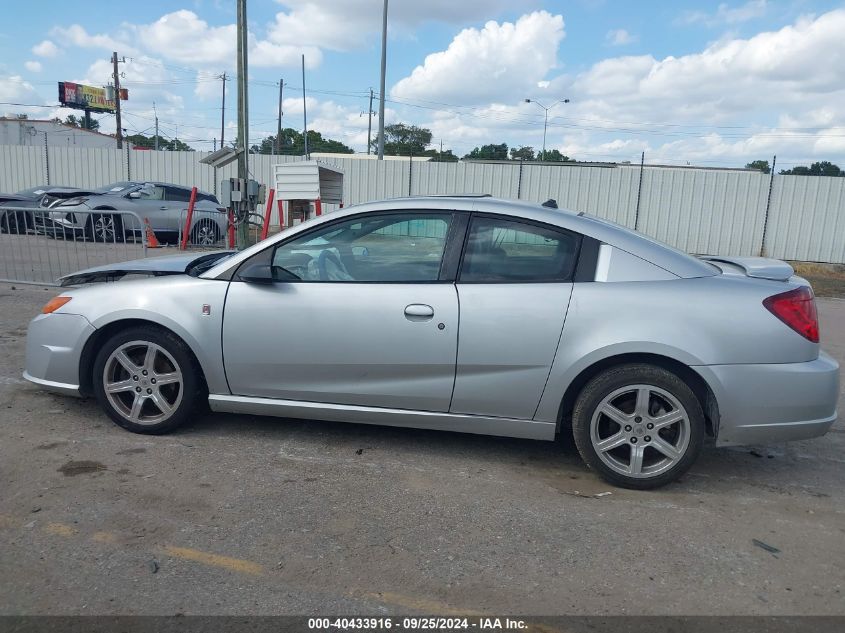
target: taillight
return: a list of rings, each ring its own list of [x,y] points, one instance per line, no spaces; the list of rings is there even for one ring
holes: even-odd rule
[[[813,293],[809,287],[804,286],[796,289],[768,297],[763,301],[763,305],[780,320],[802,336],[814,343],[819,343],[819,331],[817,311]]]

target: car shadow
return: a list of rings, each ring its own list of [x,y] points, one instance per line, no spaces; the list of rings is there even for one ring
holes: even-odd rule
[[[448,464],[455,462],[469,468],[504,467],[516,473],[539,478],[564,493],[587,497],[600,490],[622,490],[605,483],[584,465],[570,435],[562,433],[552,442],[434,430],[211,412],[197,412],[188,425],[160,439],[175,438],[182,443],[225,437],[268,445],[293,447],[301,459],[319,460],[320,456],[391,455],[395,461],[418,459],[421,455]],[[699,459],[688,473],[662,491],[714,494],[743,490],[747,492],[769,492],[790,496],[804,494],[814,497],[840,496],[829,488],[845,489],[845,471],[840,460],[834,458],[818,459],[817,454],[831,438],[827,436],[812,440],[767,446],[717,448],[708,440]],[[82,415],[99,427],[110,422],[93,399],[76,401]],[[841,453],[845,445],[845,434],[839,432],[832,440],[840,446],[827,446],[831,451]],[[624,491],[635,495],[647,493]],[[126,432],[115,427],[117,433]]]

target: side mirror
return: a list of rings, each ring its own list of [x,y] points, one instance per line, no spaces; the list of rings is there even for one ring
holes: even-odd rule
[[[257,263],[249,265],[238,273],[238,278],[242,281],[249,283],[266,284],[270,284],[274,282],[271,266],[264,264]]]
[[[128,194],[129,199],[137,199],[141,198],[141,193],[138,191],[133,191]]]

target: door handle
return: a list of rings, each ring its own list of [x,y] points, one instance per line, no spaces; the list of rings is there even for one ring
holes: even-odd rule
[[[431,306],[424,304],[411,304],[405,307],[404,313],[407,317],[426,318],[430,318],[434,316],[434,311]]]

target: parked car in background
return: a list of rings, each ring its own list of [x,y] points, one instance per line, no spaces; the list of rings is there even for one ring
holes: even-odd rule
[[[76,188],[45,185],[22,190],[14,194],[0,194],[0,233],[24,234],[35,230],[35,216],[42,209],[49,208],[50,204],[55,204],[63,199],[74,197],[88,193]]]
[[[40,223],[44,233],[77,238],[81,236],[100,242],[122,241],[128,234],[141,235],[146,219],[158,238],[174,241],[183,229],[192,188],[167,183],[122,181],[113,183],[93,191],[80,191],[79,195],[67,198],[51,206],[50,211]],[[191,243],[210,246],[225,236],[227,228],[227,213],[213,194],[198,191],[189,236]]]
[[[815,301],[809,284],[784,262],[754,257],[697,258],[598,218],[524,202],[458,197],[402,198],[350,207],[304,222],[245,250],[111,264],[62,278],[74,284],[138,274],[154,277],[68,290],[49,302],[29,326],[25,378],[49,390],[76,396],[94,395],[114,422],[136,433],[166,433],[191,420],[194,406],[206,398],[213,411],[379,424],[551,440],[560,434],[572,436],[585,462],[609,482],[632,488],[654,488],[678,478],[694,463],[706,438],[721,446],[778,442],[823,436],[835,421],[839,386],[839,364],[821,350]]]

